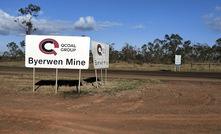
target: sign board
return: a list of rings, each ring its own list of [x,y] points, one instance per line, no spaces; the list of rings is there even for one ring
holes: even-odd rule
[[[97,69],[108,68],[109,66],[109,45],[94,41],[92,41],[92,46],[93,60],[94,68]]]
[[[181,64],[181,55],[175,55],[175,66],[180,66]]]
[[[26,42],[25,61],[25,65],[26,67],[37,68],[53,68],[74,69],[88,69],[89,67],[89,58],[90,38],[88,37],[64,36],[54,36],[32,35],[26,35]]]

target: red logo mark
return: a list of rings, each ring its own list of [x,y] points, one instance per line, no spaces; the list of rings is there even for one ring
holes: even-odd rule
[[[53,39],[45,39],[41,41],[39,45],[39,47],[40,51],[46,54],[52,54],[57,55],[57,53],[52,49],[46,49],[45,46],[47,43],[54,44],[54,48],[59,48],[59,45],[57,41]]]

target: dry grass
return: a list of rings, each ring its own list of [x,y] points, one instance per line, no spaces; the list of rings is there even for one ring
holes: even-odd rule
[[[175,66],[174,64],[170,65],[162,64],[148,64],[146,63],[142,65],[134,64],[130,64],[123,62],[119,62],[121,63],[114,63],[110,64],[109,69],[112,70],[129,70],[146,71],[153,71],[166,70],[173,71],[175,70]],[[186,72],[221,72],[221,65],[210,65],[210,69],[208,64],[202,65],[195,65],[191,66],[191,64],[182,64],[180,67],[181,71]],[[177,70],[179,70],[179,67],[176,67]]]
[[[94,82],[87,82],[83,80],[88,78],[82,78],[81,83],[82,83],[81,90],[81,94],[79,95],[87,94],[107,93],[114,94],[117,92],[126,90],[143,89],[144,87],[147,83],[152,84],[158,83],[158,81],[154,80],[137,80],[117,79],[108,79],[107,83],[101,82],[100,80],[98,86],[100,87],[96,88],[96,83]],[[25,93],[31,93],[33,92],[32,85],[32,75],[14,74],[6,74],[0,76],[0,88],[3,89],[8,92],[11,91],[15,91]],[[73,97],[77,95],[78,97],[77,87],[78,85],[73,86],[73,85],[63,85],[58,87],[58,93],[57,95],[61,95],[64,97]],[[55,85],[49,85],[45,84],[47,85],[42,85],[40,86],[36,85],[35,87],[36,89],[35,94],[38,95],[56,95],[55,93]],[[59,78],[59,80],[65,80],[69,81],[71,80],[76,81],[78,80],[77,76],[76,78],[70,77],[61,77],[63,78]],[[44,78],[44,80],[54,81],[55,83],[55,79],[54,76],[49,76]],[[35,80],[35,84],[36,83],[42,80],[42,77],[36,76]]]
[[[0,62],[0,66],[3,67],[25,67],[25,62],[23,61],[19,61],[17,62]]]
[[[136,64],[130,64],[123,62],[119,62],[121,63],[111,63],[109,67],[111,67],[108,69],[113,70],[130,70],[145,71],[152,71],[167,70],[172,70],[173,66],[173,65],[157,64],[148,64],[146,63],[142,65]]]

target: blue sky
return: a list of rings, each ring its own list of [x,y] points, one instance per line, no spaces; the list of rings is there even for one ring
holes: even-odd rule
[[[115,49],[120,50],[127,43],[133,46],[141,47],[143,44],[147,44],[149,42],[153,42],[155,38],[164,39],[165,34],[178,34],[185,40],[183,41],[190,40],[193,42],[206,43],[211,46],[214,45],[216,40],[221,37],[221,4],[220,0],[61,0],[3,0],[0,5],[0,51],[4,51],[7,50],[6,44],[13,41],[17,43],[25,39],[24,30],[12,21],[19,16],[17,16],[17,10],[26,7],[31,3],[42,7],[38,17],[33,22],[39,30],[32,34],[59,35],[65,35],[78,36],[85,35],[91,38],[91,40],[97,41],[110,44],[115,43]]]

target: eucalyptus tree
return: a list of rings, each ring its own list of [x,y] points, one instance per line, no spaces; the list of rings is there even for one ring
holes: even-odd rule
[[[34,27],[33,24],[33,19],[39,16],[38,15],[38,14],[41,9],[39,6],[31,4],[29,4],[28,7],[22,8],[19,9],[18,12],[19,13],[17,19],[13,20],[17,23],[18,23],[18,25],[24,29],[26,33],[26,35],[29,35],[37,30],[39,28]]]
[[[31,4],[29,4],[28,7],[22,8],[19,9],[18,12],[19,13],[17,19],[14,20],[14,22],[18,23],[18,25],[24,29],[26,35],[30,35],[32,33],[37,30],[37,28],[33,26],[33,19],[37,17],[39,12],[41,8],[38,6]],[[11,58],[13,60],[24,60],[25,54],[25,42],[24,39],[21,43],[20,41],[20,48],[15,42],[11,42],[7,44],[9,51],[5,51],[3,57]],[[23,49],[20,49],[21,48]]]
[[[170,37],[167,33],[165,36],[164,45],[164,47],[168,49],[168,56],[173,64],[173,61],[174,63],[176,53],[177,51],[177,49],[179,45],[183,45],[183,38],[181,37],[177,34],[171,34],[171,35]]]
[[[218,55],[217,58],[218,58],[218,62],[220,62],[221,58],[221,38],[220,38],[216,40],[216,45],[215,43]]]
[[[9,50],[10,51],[5,51],[3,55],[4,58],[9,58],[14,61],[17,60],[24,60],[24,53],[23,52],[18,46],[15,42],[11,42],[6,45]],[[22,44],[22,43],[23,42],[19,43]]]

